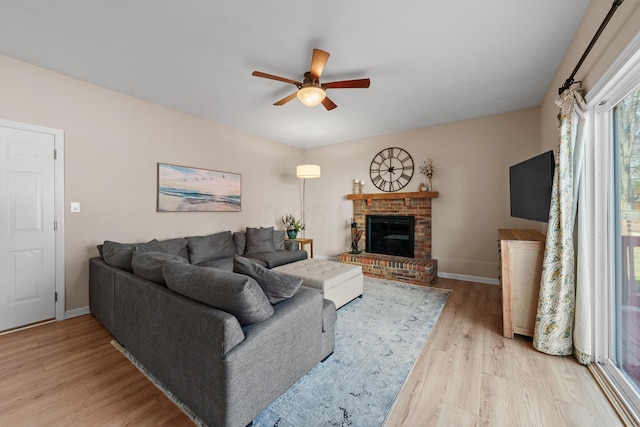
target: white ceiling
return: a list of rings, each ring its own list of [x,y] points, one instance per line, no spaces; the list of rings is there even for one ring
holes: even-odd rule
[[[591,1],[587,0],[409,0],[392,2],[379,0],[332,0],[317,2],[294,0],[84,0],[0,0],[0,53],[74,77],[287,144],[304,148],[390,133],[536,106],[540,104]],[[322,107],[305,107],[296,99],[279,108],[271,104],[296,90],[294,85],[250,76],[254,69],[300,81],[310,65],[312,48],[326,49],[331,55],[322,75],[322,82],[370,77],[370,89],[330,89],[327,94],[339,107],[329,112]]]

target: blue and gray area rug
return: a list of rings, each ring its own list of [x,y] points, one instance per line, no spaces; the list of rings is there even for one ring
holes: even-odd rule
[[[449,295],[450,291],[366,277],[364,287],[364,297],[355,300],[338,310],[335,351],[325,362],[318,365],[257,417],[252,425],[261,427],[340,426],[361,426],[365,427],[382,426],[401,388],[440,315]]]
[[[383,424],[400,390],[438,319],[449,296],[449,291],[445,290],[365,277],[363,298],[358,298],[338,310],[335,351],[324,363],[320,363],[259,415],[254,421],[253,427],[297,427],[332,426],[375,427]],[[204,425],[189,409],[160,384],[121,347],[120,350],[199,426]]]

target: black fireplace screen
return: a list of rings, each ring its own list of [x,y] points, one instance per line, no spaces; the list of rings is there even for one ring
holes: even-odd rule
[[[415,221],[413,216],[398,216],[376,215],[371,215],[366,217],[366,252],[409,257],[414,258],[414,223]]]

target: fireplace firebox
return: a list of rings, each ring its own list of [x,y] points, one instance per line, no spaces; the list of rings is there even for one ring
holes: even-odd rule
[[[400,256],[414,258],[414,228],[415,220],[413,216],[368,215],[366,218],[366,252]]]

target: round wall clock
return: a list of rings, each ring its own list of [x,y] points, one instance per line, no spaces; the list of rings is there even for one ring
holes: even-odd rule
[[[379,189],[386,192],[398,191],[406,186],[411,179],[414,171],[414,163],[410,154],[402,148],[395,147],[391,147],[382,150],[374,156],[370,166],[370,177],[374,185]]]

